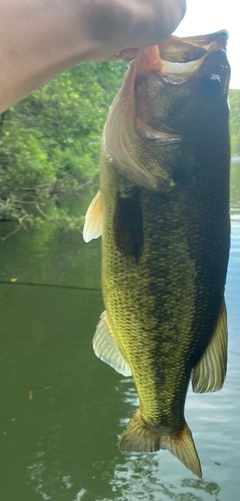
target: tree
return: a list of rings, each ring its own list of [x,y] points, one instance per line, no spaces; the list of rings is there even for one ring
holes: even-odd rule
[[[109,106],[120,86],[126,69],[126,63],[107,62],[102,64],[84,63],[66,72],[2,115],[0,127],[0,219],[5,220],[17,220],[20,226],[40,225],[46,217],[59,226],[66,228],[79,228],[82,224],[83,217],[71,217],[67,211],[59,208],[62,198],[72,194],[80,194],[84,187],[96,184],[99,170],[99,156],[101,137]]]
[[[4,113],[0,118],[0,220],[15,220],[17,224],[16,228],[41,225],[46,217],[55,225],[64,229],[78,229],[82,227],[83,215],[73,216],[62,205],[62,200],[72,194],[79,196],[86,189],[97,184],[99,169],[99,156],[101,137],[109,106],[121,85],[127,66],[124,62],[109,62],[104,64],[84,63],[66,72],[14,107]],[[232,154],[240,155],[240,90],[230,90],[230,124],[232,148]]]
[[[240,155],[240,90],[234,90],[230,89],[229,95],[230,109],[230,125],[231,143],[231,147],[232,155]]]

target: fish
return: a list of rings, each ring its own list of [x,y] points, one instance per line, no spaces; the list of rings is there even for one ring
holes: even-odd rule
[[[121,88],[111,105],[105,126],[102,141],[100,175],[100,189],[88,208],[83,233],[85,243],[102,236],[102,288],[105,310],[102,314],[93,339],[93,347],[96,355],[122,375],[133,378],[141,405],[120,437],[119,447],[122,452],[153,452],[166,448],[198,477],[202,478],[202,469],[190,428],[185,419],[184,410],[187,393],[190,382],[195,393],[212,392],[222,389],[227,369],[227,344],[228,340],[227,315],[224,294],[229,254],[230,229],[229,202],[230,154],[228,92],[230,69],[226,54],[227,32],[223,30],[214,34],[187,38],[172,37],[158,46],[141,49],[126,74]]]

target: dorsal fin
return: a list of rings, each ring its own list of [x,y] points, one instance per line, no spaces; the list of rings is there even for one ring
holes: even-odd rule
[[[103,215],[103,205],[102,198],[100,190],[99,190],[89,206],[85,218],[85,222],[83,230],[83,238],[86,243],[101,236],[102,235]]]
[[[191,375],[193,391],[197,393],[210,392],[216,391],[221,389],[225,380],[227,364],[227,346],[228,342],[227,319],[227,315],[225,302],[224,299],[218,321],[212,338],[207,348],[199,362],[193,369]]]

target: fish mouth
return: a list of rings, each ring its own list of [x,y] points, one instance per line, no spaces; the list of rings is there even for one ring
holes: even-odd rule
[[[152,47],[148,47],[140,50],[134,63],[133,80],[133,88],[135,93],[141,79],[147,78],[152,74],[153,74],[166,83],[179,84],[183,83],[196,73],[203,63],[205,56],[205,49],[204,51],[204,55],[199,59],[182,63],[169,61],[162,59],[161,44]],[[163,123],[159,121],[157,129],[151,122],[140,119],[136,114],[135,125],[136,131],[141,139],[155,140],[159,140],[163,143],[175,143],[181,141],[181,137],[178,131],[174,130]],[[168,51],[169,53],[170,46],[168,46]]]
[[[172,36],[158,45],[153,46],[140,49],[134,62],[135,68],[135,80],[140,76],[147,75],[151,72],[158,73],[161,77],[172,76],[176,83],[185,81],[199,69],[203,63],[205,58],[209,53],[221,50],[226,50],[228,35],[227,30],[222,30],[215,33],[201,36],[181,38]]]
[[[227,30],[220,30],[220,31],[204,35],[200,35],[191,37],[186,37],[180,38],[176,37],[172,37],[170,38],[174,38],[180,42],[187,43],[189,43],[197,47],[202,48],[209,52],[221,49],[225,49],[225,51],[227,47],[227,43],[229,36],[229,34]]]
[[[226,49],[228,37],[228,33],[225,29],[214,33],[200,36],[181,38],[172,36],[158,45],[153,46],[140,49],[133,64],[134,68],[132,74],[133,81],[132,85],[135,92],[140,81],[154,74],[163,82],[167,84],[179,85],[196,76],[206,60],[209,58],[209,67],[211,62],[216,57],[214,53],[216,53],[226,61]],[[180,134],[163,123],[159,123],[158,129],[136,117],[135,125],[137,133],[142,137],[149,139],[160,139],[164,142],[175,142],[181,140]],[[221,78],[224,79],[227,74],[226,69],[229,70],[229,66],[223,64]]]
[[[171,62],[176,62],[181,63],[188,62],[199,59],[205,55],[208,52],[214,51],[222,49],[226,49],[228,37],[228,33],[226,30],[222,30],[215,33],[204,35],[189,37],[181,38],[174,36],[172,36],[165,40],[160,44],[161,51],[161,55],[162,59]]]

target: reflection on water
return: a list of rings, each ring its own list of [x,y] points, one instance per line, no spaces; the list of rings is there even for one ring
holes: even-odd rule
[[[16,286],[12,284],[2,285],[0,289],[1,316],[0,357],[0,397],[1,401],[0,432],[1,465],[0,472],[0,501],[140,501],[238,501],[240,486],[239,470],[240,458],[240,437],[239,426],[240,404],[240,342],[239,338],[240,310],[240,165],[234,163],[232,170],[231,210],[232,228],[231,251],[226,293],[229,324],[229,361],[227,378],[223,390],[214,394],[195,395],[189,390],[186,408],[186,418],[192,430],[202,464],[204,477],[200,481],[166,450],[152,455],[122,454],[117,449],[116,441],[139,404],[131,378],[123,378],[96,358],[92,351],[91,340],[103,306],[100,292],[96,291]],[[100,289],[100,242],[94,242],[90,247],[83,244],[81,235],[55,234],[48,228],[36,232],[18,234],[2,243],[0,261],[0,279],[8,281],[14,276],[20,282],[50,283],[96,289]]]

